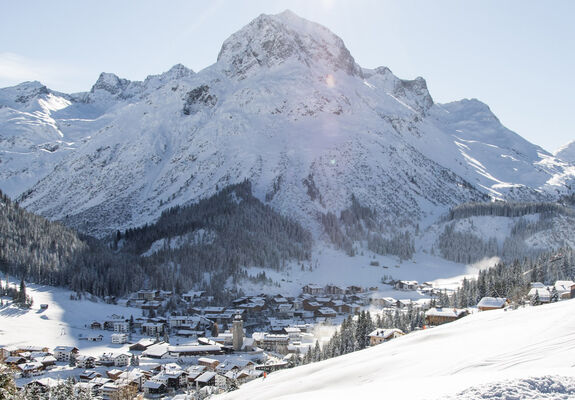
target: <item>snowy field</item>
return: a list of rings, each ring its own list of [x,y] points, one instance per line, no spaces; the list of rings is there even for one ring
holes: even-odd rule
[[[575,320],[575,299],[553,304],[508,311],[499,310],[473,314],[458,321],[438,327],[413,333],[375,347],[318,363],[270,374],[267,379],[250,382],[236,391],[217,397],[218,400],[316,400],[388,398],[440,400],[445,399],[567,399],[575,397]]]
[[[401,260],[397,257],[376,255],[367,249],[352,258],[329,246],[317,246],[312,256],[312,260],[303,262],[303,271],[300,264],[292,264],[284,271],[279,272],[256,267],[248,268],[248,274],[254,277],[263,272],[275,282],[279,283],[281,287],[267,287],[260,284],[248,283],[241,286],[246,294],[258,294],[262,292],[281,293],[288,296],[295,296],[299,295],[303,286],[310,283],[323,285],[330,284],[340,285],[344,287],[355,285],[366,288],[377,287],[381,294],[399,299],[411,299],[415,300],[422,297],[416,292],[404,292],[396,291],[381,282],[384,276],[390,277],[395,280],[416,280],[420,283],[427,282],[432,282],[435,287],[453,289],[459,286],[464,277],[470,278],[477,276],[479,270],[494,266],[500,260],[496,258],[486,259],[473,265],[468,265],[449,261],[422,251],[416,253],[411,260]],[[369,265],[375,261],[379,266]]]
[[[94,331],[89,328],[91,322],[95,320],[102,322],[106,317],[113,314],[122,315],[128,318],[133,314],[134,318],[142,315],[142,310],[87,300],[71,300],[70,296],[73,292],[65,289],[48,286],[29,284],[27,288],[27,294],[32,296],[34,302],[31,310],[23,310],[12,305],[0,307],[0,346],[38,345],[53,348],[60,345],[70,345],[78,347],[82,354],[96,356],[100,355],[105,351],[116,351],[127,350],[128,346],[124,345],[111,344],[111,332],[99,330]],[[105,336],[101,342],[83,340],[79,338],[101,334]],[[48,309],[44,310],[40,309],[40,304],[48,304]],[[1,284],[6,285],[4,279]]]

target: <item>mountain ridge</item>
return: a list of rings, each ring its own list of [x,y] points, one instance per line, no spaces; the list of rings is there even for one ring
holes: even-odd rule
[[[83,231],[100,235],[154,221],[168,207],[189,204],[217,192],[217,188],[250,179],[257,197],[285,215],[292,215],[318,237],[322,237],[321,215],[346,209],[354,194],[362,205],[376,209],[381,222],[387,222],[389,236],[409,228],[460,203],[496,199],[546,201],[570,192],[575,176],[575,168],[503,127],[487,106],[473,99],[435,105],[423,77],[405,81],[396,77],[386,66],[371,70],[358,66],[341,39],[324,27],[286,12],[274,16],[262,15],[225,40],[216,63],[197,73],[178,65],[158,78],[150,77],[136,84],[115,76],[102,74],[90,92],[65,96],[71,104],[49,114],[64,137],[72,136],[70,151],[46,161],[48,154],[37,150],[44,163],[37,170],[55,169],[43,174],[27,169],[31,177],[28,185],[11,185],[25,207],[53,219],[61,220]],[[24,163],[6,152],[3,139],[0,155],[5,165]],[[1,188],[14,178],[0,173]],[[0,118],[3,133],[12,127]]]

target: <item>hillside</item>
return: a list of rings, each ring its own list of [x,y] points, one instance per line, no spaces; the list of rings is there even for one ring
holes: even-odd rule
[[[337,216],[352,205],[352,194],[360,205],[375,211],[378,233],[386,240],[396,237],[458,204],[471,201],[484,201],[494,198],[525,201],[553,200],[571,191],[575,168],[505,128],[486,105],[477,100],[462,100],[447,104],[435,104],[424,79],[405,80],[397,77],[387,68],[365,69],[358,65],[340,37],[319,25],[287,11],[276,15],[261,15],[224,41],[216,63],[196,73],[180,65],[163,74],[151,76],[141,82],[131,82],[106,72],[87,93],[61,94],[34,82],[0,90],[0,160],[4,167],[0,173],[0,188],[19,198],[25,208],[97,236],[157,221],[163,211],[209,197],[225,186],[250,180],[255,197],[283,215],[289,215],[313,233],[315,239],[325,237],[321,218],[331,212]]]
[[[575,301],[571,300],[553,304],[508,311],[490,311],[472,315],[455,322],[438,327],[413,333],[375,347],[325,361],[272,374],[266,379],[248,383],[238,390],[215,398],[230,400],[250,399],[307,400],[391,397],[406,399],[443,399],[449,396],[460,399],[507,399],[511,398],[532,399],[566,399],[575,395],[575,379],[572,368],[575,351],[575,321],[565,317],[575,311]],[[471,387],[475,389],[455,396]],[[479,397],[486,393],[491,397]]]

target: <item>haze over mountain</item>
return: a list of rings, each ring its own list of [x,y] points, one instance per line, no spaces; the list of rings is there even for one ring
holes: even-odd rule
[[[197,73],[178,64],[165,74],[150,76],[142,82],[131,82],[109,73],[102,73],[90,92],[73,94],[56,93],[35,81],[0,90],[0,188],[29,210],[97,235],[157,220],[163,210],[207,197],[227,185],[250,179],[255,196],[277,210],[296,219],[318,236],[322,234],[321,216],[329,212],[338,213],[351,205],[353,194],[361,205],[375,211],[378,221],[403,230],[460,203],[493,199],[518,200],[555,200],[559,195],[572,193],[575,167],[566,160],[551,154],[504,127],[486,105],[475,99],[435,105],[423,78],[408,81],[397,78],[388,68],[365,69],[357,64],[341,39],[325,28],[287,11],[277,15],[261,15],[224,42],[215,64]]]

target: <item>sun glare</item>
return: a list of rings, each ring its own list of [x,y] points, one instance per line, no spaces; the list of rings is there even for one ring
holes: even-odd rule
[[[330,88],[333,88],[335,85],[335,79],[332,74],[328,74],[326,77],[325,81],[327,86]]]

